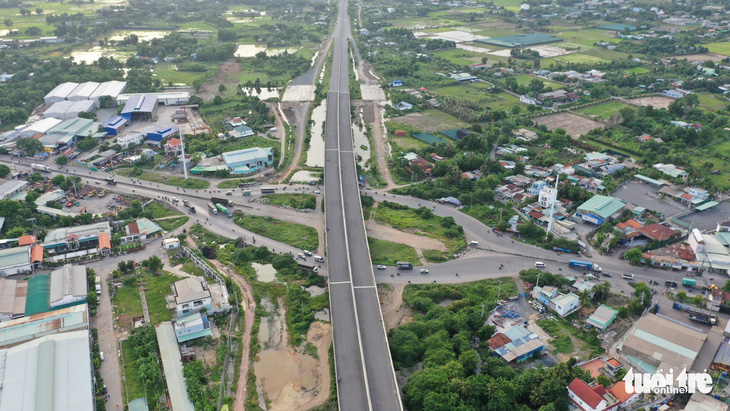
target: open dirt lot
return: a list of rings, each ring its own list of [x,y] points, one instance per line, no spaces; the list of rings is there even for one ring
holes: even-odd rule
[[[565,112],[532,118],[534,122],[541,125],[545,125],[550,130],[554,130],[558,128],[564,129],[568,135],[575,139],[596,128],[606,128],[605,124],[582,117],[575,114]]]
[[[627,100],[631,102],[643,106],[647,106],[651,105],[656,109],[666,108],[675,100],[671,98],[663,96],[652,96],[650,97],[643,97],[635,99]]]
[[[447,249],[445,245],[439,240],[419,235],[408,233],[383,224],[379,224],[373,221],[366,221],[366,227],[368,236],[375,238],[399,243],[408,245],[418,249],[433,249],[441,251],[446,251]]]
[[[703,54],[681,55],[667,57],[667,59],[677,59],[679,60],[684,59],[690,62],[698,61],[701,62],[711,61],[716,62],[720,62],[728,57],[723,55],[715,53],[701,53]]]
[[[447,129],[469,127],[468,123],[458,120],[457,119],[458,124],[452,124],[442,121],[442,116],[438,115],[440,112],[433,111],[434,115],[429,115],[429,112],[413,113],[400,117],[396,117],[392,119],[394,121],[414,126],[426,132],[435,132]]]
[[[386,99],[385,94],[383,90],[380,85],[373,85],[361,84],[361,88],[362,100],[378,101]]]
[[[284,102],[291,102],[312,101],[314,100],[315,88],[317,88],[313,85],[293,85],[286,88],[282,100]]]
[[[456,43],[469,42],[481,39],[485,39],[489,37],[484,36],[463,31],[445,31],[447,32],[429,33],[421,33],[426,35],[422,37],[452,41]]]

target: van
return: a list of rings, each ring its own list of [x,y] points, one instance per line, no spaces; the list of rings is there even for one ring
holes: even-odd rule
[[[315,254],[314,259],[315,261],[320,262],[324,262],[324,261],[323,257],[316,255]]]
[[[243,195],[244,196],[250,196],[252,192],[251,191],[250,189],[245,189],[245,191],[244,189],[242,193]]]
[[[634,275],[632,274],[622,274],[622,278],[626,280],[634,280]]]
[[[545,268],[546,266],[544,262],[543,262],[537,261],[539,262],[535,262],[535,267],[540,268]]]
[[[479,245],[478,241],[470,241],[469,244],[470,247],[477,247]]]
[[[226,191],[225,195],[233,195],[233,191]]]

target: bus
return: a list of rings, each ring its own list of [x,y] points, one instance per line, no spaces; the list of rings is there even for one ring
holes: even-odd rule
[[[215,215],[219,214],[218,213],[218,210],[215,205],[216,204],[210,203],[208,203],[208,209]]]
[[[273,194],[276,192],[276,188],[272,187],[261,187],[261,194]]]

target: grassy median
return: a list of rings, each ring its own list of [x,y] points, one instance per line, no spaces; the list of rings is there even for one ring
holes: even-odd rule
[[[317,230],[312,227],[296,223],[279,220],[274,218],[250,215],[237,212],[234,215],[234,222],[239,226],[256,234],[299,248],[309,250],[316,250],[319,246]]]
[[[368,241],[371,257],[373,264],[388,265],[395,265],[395,261],[407,261],[411,262],[415,265],[420,265],[421,263],[416,251],[413,247],[406,245],[385,240],[375,239],[368,236]]]

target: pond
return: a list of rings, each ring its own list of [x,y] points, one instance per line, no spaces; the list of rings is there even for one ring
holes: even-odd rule
[[[100,58],[103,57],[113,57],[117,60],[125,61],[135,53],[131,51],[119,51],[113,48],[108,48],[99,46],[95,46],[85,50],[79,50],[79,49],[72,51],[71,56],[78,63],[83,62],[87,64],[92,64]]]
[[[302,182],[319,181],[321,173],[317,173],[309,171],[304,170],[300,170],[293,175],[290,180],[292,182]]]
[[[365,128],[363,125],[362,129],[353,121],[352,126],[353,142],[356,155],[360,156],[361,160],[360,159],[359,164],[365,169],[370,169],[366,165],[368,160],[370,159],[370,151],[369,142],[367,137],[365,133]],[[362,108],[358,114],[360,118],[360,124],[365,124],[363,120]]]
[[[127,37],[133,34],[137,36],[140,42],[144,41],[148,41],[159,38],[162,38],[171,33],[170,31],[154,30],[122,30],[120,31],[115,31],[109,38],[109,40],[119,41],[123,41]]]
[[[266,50],[266,44],[239,44],[234,54],[234,57],[254,57],[258,52]]]
[[[305,164],[310,167],[324,167],[325,160],[324,155],[325,151],[324,130],[324,126],[326,118],[326,105],[327,101],[325,98],[312,112],[311,118],[313,122],[311,132],[311,136],[307,153],[307,159]]]
[[[260,264],[255,262],[250,265],[255,269],[257,276],[257,280],[264,282],[272,282],[276,280],[275,273],[276,275],[276,271],[271,264]]]

